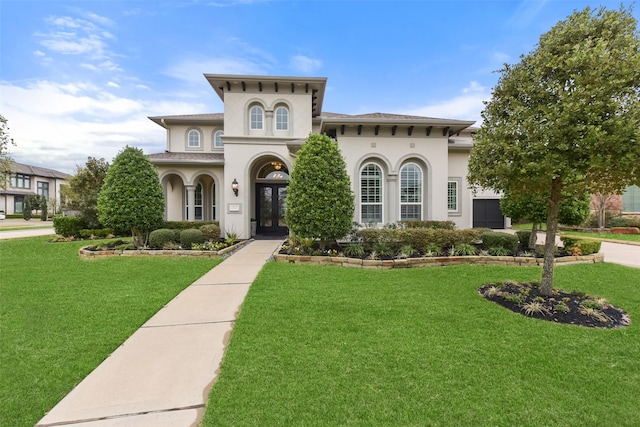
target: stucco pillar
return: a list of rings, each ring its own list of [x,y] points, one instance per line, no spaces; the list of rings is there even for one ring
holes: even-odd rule
[[[185,187],[186,189],[186,203],[188,207],[187,218],[190,222],[195,220],[195,186],[190,185]]]
[[[389,224],[397,221],[400,219],[399,212],[399,199],[398,176],[397,174],[388,174],[386,180],[387,192],[386,192],[388,199],[384,204],[382,208],[386,210],[384,217],[386,221],[384,222]]]
[[[266,130],[266,135],[269,136],[273,136],[273,120],[274,114],[273,110],[267,110],[266,112],[265,110]]]

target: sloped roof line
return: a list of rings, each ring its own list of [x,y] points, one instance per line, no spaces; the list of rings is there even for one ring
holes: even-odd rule
[[[28,175],[37,176],[60,179],[67,179],[72,176],[63,172],[47,168],[19,163],[17,162],[12,162],[11,170],[15,173],[20,173]]]

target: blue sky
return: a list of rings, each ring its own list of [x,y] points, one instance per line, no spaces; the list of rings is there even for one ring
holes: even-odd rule
[[[10,150],[14,160],[74,173],[77,165],[83,166],[89,156],[111,160],[126,144],[144,149],[145,153],[162,152],[165,147],[165,130],[148,120],[147,116],[222,112],[222,103],[201,74],[224,73],[328,77],[323,111],[356,114],[372,112],[403,113],[445,118],[479,120],[484,100],[488,100],[499,75],[495,71],[505,63],[514,63],[534,48],[540,35],[573,12],[587,6],[619,8],[621,1],[525,0],[423,1],[287,1],[283,0],[121,1],[90,0],[62,1],[0,0],[0,113],[9,120],[10,133],[17,145]],[[634,15],[640,19],[637,6]]]

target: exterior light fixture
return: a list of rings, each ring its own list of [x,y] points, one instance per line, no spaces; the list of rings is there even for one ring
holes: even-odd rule
[[[234,177],[233,183],[232,181],[231,187],[236,197],[238,196],[239,189],[239,185],[236,179]]]

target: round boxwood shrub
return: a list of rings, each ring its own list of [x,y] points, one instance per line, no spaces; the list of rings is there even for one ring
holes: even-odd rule
[[[203,233],[205,239],[208,240],[212,240],[216,241],[220,239],[221,233],[220,227],[218,225],[214,224],[208,224],[200,227],[199,226],[199,230]]]
[[[175,235],[174,230],[170,229],[158,229],[151,232],[149,236],[149,245],[153,248],[163,248],[165,244],[175,242]]]
[[[183,247],[187,248],[191,248],[191,245],[195,243],[203,243],[205,239],[203,233],[198,229],[187,229],[180,232],[180,242]]]

